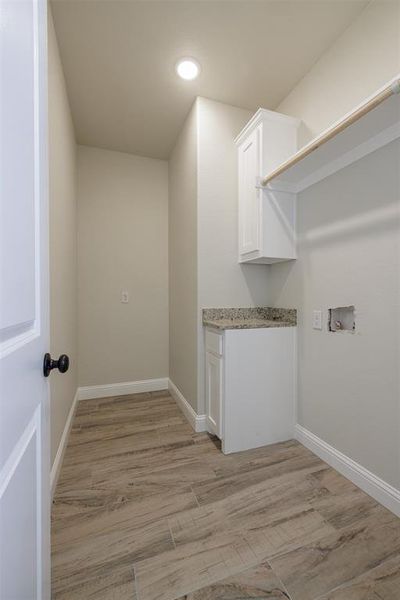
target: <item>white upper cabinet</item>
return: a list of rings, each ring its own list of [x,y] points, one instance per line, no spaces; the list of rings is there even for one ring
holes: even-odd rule
[[[269,186],[261,190],[260,179],[279,165],[297,150],[297,130],[300,123],[298,119],[260,108],[237,138],[239,178],[239,262],[263,263],[267,264],[296,258],[295,237],[295,195],[290,192]]]
[[[239,250],[241,256],[260,251],[260,214],[262,190],[255,188],[255,174],[261,172],[262,165],[261,160],[261,149],[262,145],[261,138],[262,131],[260,125],[250,133],[243,144],[239,148],[239,221],[240,225]]]

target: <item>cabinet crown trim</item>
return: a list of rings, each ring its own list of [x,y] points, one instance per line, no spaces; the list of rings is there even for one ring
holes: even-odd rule
[[[237,146],[241,144],[245,140],[249,134],[254,129],[262,122],[266,120],[273,121],[277,121],[289,123],[294,126],[299,127],[301,123],[300,119],[277,112],[262,108],[259,108],[257,111],[234,140]]]

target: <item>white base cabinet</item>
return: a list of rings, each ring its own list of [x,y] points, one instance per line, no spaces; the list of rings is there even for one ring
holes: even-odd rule
[[[279,327],[272,328],[226,330],[222,331],[206,328],[206,409],[208,429],[222,440],[222,451],[226,454],[293,439],[295,419],[295,353],[296,327]]]
[[[223,389],[223,362],[222,357],[214,355],[212,352],[206,352],[206,361],[205,365],[206,375],[207,416],[207,428],[210,433],[212,433],[221,438],[222,434],[221,421]]]

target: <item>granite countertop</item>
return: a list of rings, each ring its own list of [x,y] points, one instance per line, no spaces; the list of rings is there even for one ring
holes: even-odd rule
[[[292,327],[297,325],[297,313],[296,309],[290,309],[266,307],[256,307],[254,308],[211,308],[203,309],[203,325],[222,330],[229,329],[243,329],[264,328],[287,327]]]

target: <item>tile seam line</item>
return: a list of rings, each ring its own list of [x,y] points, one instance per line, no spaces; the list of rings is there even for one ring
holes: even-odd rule
[[[277,578],[282,584],[285,590],[289,597],[289,600],[293,600],[287,591],[286,588],[279,578],[267,559],[260,560],[256,558],[254,561],[250,561],[247,565],[239,569],[233,573],[227,576],[222,577],[208,584],[206,587],[210,585],[214,585],[220,582],[229,577],[240,575],[248,570],[258,566],[267,562],[271,568],[273,572],[277,577]],[[201,588],[192,589],[188,592],[184,592],[184,595],[188,593],[193,593],[198,591],[204,588],[206,586],[199,587]],[[179,600],[182,598],[182,594],[181,593],[177,596],[168,600]],[[133,564],[139,564],[144,561],[137,561]],[[136,584],[137,594],[138,592],[138,587]],[[143,560],[148,560],[147,558]],[[137,581],[135,577],[135,582]]]
[[[193,488],[192,484],[190,484],[190,488],[197,504],[198,508],[201,508],[197,496],[194,491]]]
[[[397,557],[400,557],[400,553],[398,553],[394,556],[391,556],[371,569],[364,571],[355,577],[346,581],[335,587],[314,598],[313,600],[324,600],[328,594],[332,594],[330,593],[335,592],[338,590],[343,589],[348,585],[367,574],[384,565],[392,560]]]
[[[272,571],[275,576],[282,586],[284,590],[288,597],[288,600],[293,600],[292,596],[290,594],[288,589],[281,578],[278,575],[275,570],[272,566],[268,558],[265,562],[268,564]]]
[[[175,551],[177,548],[174,537],[171,527],[170,520],[170,518],[167,518],[167,521],[168,527],[173,544]]]
[[[132,565],[133,574],[134,578],[133,580],[134,588],[135,595],[136,593],[137,600],[140,600],[139,588],[138,587],[136,575],[134,563]]]

